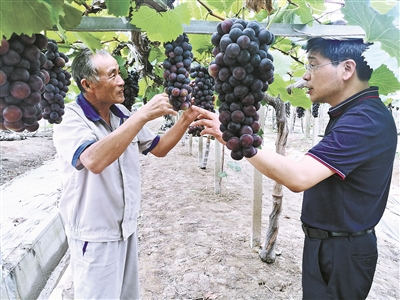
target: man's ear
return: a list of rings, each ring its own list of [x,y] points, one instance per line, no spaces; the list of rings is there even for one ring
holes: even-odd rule
[[[343,62],[344,69],[344,73],[343,75],[345,80],[350,79],[354,74],[355,76],[356,70],[356,63],[354,60],[350,59],[347,60]]]
[[[87,91],[91,90],[90,89],[90,84],[86,79],[82,79],[81,82],[82,87]]]

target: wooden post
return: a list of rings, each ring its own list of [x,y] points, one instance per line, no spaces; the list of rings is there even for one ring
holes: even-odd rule
[[[189,144],[188,151],[191,156],[192,153],[192,148],[193,140],[193,136],[191,133],[189,136],[189,142],[188,142]]]
[[[215,153],[214,180],[214,193],[216,194],[220,194],[221,192],[221,182],[219,174],[222,170],[221,166],[222,166],[221,154],[222,146],[221,148],[222,145],[216,138],[214,144],[215,145],[214,150],[215,148]]]
[[[261,243],[261,233],[262,211],[262,181],[263,175],[254,167],[253,180],[253,191],[252,214],[252,229],[250,241],[250,248],[258,247]],[[260,116],[259,121],[261,125],[260,130],[264,130],[265,124],[265,120],[266,110],[265,106],[261,106],[258,112]]]
[[[318,140],[319,130],[319,117],[315,118],[314,117],[313,134],[312,144],[314,147],[315,143],[316,145],[317,143],[319,139]]]
[[[201,169],[203,162],[203,137],[201,136],[202,137],[198,137],[198,165]]]
[[[311,136],[311,112],[310,108],[309,108],[305,110],[305,127],[305,134],[306,138],[310,138]]]

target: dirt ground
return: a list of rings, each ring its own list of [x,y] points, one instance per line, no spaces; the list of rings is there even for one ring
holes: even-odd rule
[[[282,212],[279,218],[279,231],[276,244],[276,261],[271,264],[262,262],[258,253],[260,247],[250,248],[252,217],[253,183],[253,169],[247,161],[233,161],[226,149],[224,157],[224,170],[227,176],[222,179],[220,193],[216,194],[214,188],[215,143],[211,141],[209,158],[205,169],[198,168],[199,138],[193,138],[190,148],[190,138],[185,138],[164,158],[157,158],[151,155],[142,157],[142,206],[138,229],[140,253],[141,296],[143,300],[176,299],[301,299],[301,270],[303,235],[300,227],[301,193],[293,193],[284,188],[284,194]],[[56,158],[51,134],[47,133],[16,141],[1,141],[1,185],[32,168],[38,167],[45,161]],[[399,242],[378,233],[379,258],[374,282],[368,299],[400,299],[399,278]],[[289,135],[286,153],[290,157],[297,160],[311,145],[311,140],[305,138],[301,132]],[[268,219],[272,209],[272,181],[264,176],[263,183],[262,227],[262,244],[268,227]],[[397,156],[392,188],[397,198],[399,189],[399,165]],[[265,147],[273,147],[276,134],[270,130],[264,137]],[[160,121],[148,125],[155,130],[159,129]]]

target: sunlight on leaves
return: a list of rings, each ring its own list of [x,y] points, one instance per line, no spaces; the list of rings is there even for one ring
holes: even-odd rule
[[[371,86],[379,86],[379,90],[380,94],[384,95],[388,95],[389,94],[400,90],[400,84],[399,82],[394,75],[393,72],[389,71],[386,65],[382,65],[382,66],[375,70],[374,71],[371,78],[369,82]]]
[[[130,0],[106,0],[106,6],[109,13],[117,17],[126,16],[128,15],[129,9],[131,5]]]
[[[400,30],[394,26],[393,22],[394,18],[382,15],[372,8],[366,2],[352,1],[346,1],[346,5],[341,10],[349,24],[350,25],[357,25],[363,28],[366,34],[365,41],[371,42],[380,41],[382,44],[382,49],[388,52],[392,57],[396,57],[399,66],[400,62],[400,54],[399,50],[400,38]]]
[[[74,34],[77,38],[79,40],[92,51],[95,52],[95,50],[103,48],[102,47],[101,40],[100,40],[89,33],[81,32],[75,32]]]
[[[30,35],[34,33],[40,32],[46,28],[50,28],[56,25],[56,21],[53,16],[53,10],[50,4],[44,1],[39,2],[26,0],[16,1],[6,1],[2,0],[1,4],[0,17],[1,26],[0,27],[0,36],[4,35],[6,39],[9,39],[13,33],[20,34],[24,33]],[[25,12],[22,15],[21,11]]]
[[[186,3],[184,3],[177,6],[174,10],[170,10],[166,12],[160,13],[157,12],[153,9],[143,6],[139,10],[133,14],[133,18],[130,23],[146,32],[149,39],[154,41],[165,42],[171,41],[177,38],[181,34],[183,33],[183,24],[189,24],[190,22],[191,14]]]

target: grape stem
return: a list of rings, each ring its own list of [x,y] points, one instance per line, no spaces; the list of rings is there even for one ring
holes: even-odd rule
[[[221,20],[222,21],[223,21],[226,19],[213,13],[213,11],[205,4],[200,0],[197,0],[197,2],[201,4],[208,12],[208,14],[209,14],[214,17]]]

